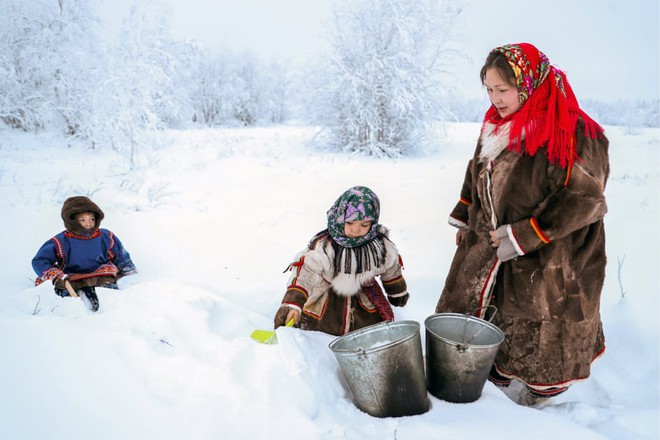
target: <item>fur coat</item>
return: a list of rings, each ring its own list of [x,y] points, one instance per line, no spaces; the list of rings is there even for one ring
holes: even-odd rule
[[[450,215],[450,224],[464,229],[465,233],[452,262],[436,311],[484,315],[484,305],[493,304],[498,308],[492,321],[507,335],[495,360],[495,368],[504,376],[539,386],[564,386],[590,375],[590,363],[604,351],[604,339],[599,309],[606,264],[604,218],[607,209],[604,192],[609,173],[608,142],[606,138],[592,139],[583,135],[584,130],[581,120],[576,129],[576,147],[579,158],[573,165],[564,169],[549,162],[542,148],[534,157],[505,149],[508,136],[505,128],[496,134],[485,124],[474,156],[468,165],[459,202]],[[489,232],[504,225],[518,255],[515,259],[501,262],[489,241]]]
[[[405,304],[408,296],[406,282],[402,275],[402,264],[396,247],[387,237],[387,229],[380,227],[385,236],[383,242],[385,246],[386,256],[384,264],[361,273],[335,273],[334,262],[334,252],[329,235],[322,236],[301,253],[297,259],[289,268],[292,272],[288,287],[283,299],[282,304],[301,312],[300,329],[315,330],[338,336],[380,322],[384,320],[379,313],[376,306],[369,298],[368,292],[377,292],[384,299],[382,292],[376,278],[380,278],[390,304],[397,306]],[[352,271],[355,272],[356,265],[352,264]]]

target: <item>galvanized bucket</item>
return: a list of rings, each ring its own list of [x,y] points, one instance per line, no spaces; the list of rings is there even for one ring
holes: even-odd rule
[[[329,345],[335,356],[352,393],[354,403],[358,408],[375,417],[396,417],[420,414],[429,411],[430,403],[426,388],[420,332],[420,324],[415,321],[400,321],[396,322],[384,322],[363,328],[335,339]]]
[[[425,320],[426,334],[426,365],[428,390],[435,396],[446,401],[457,403],[473,402],[479,398],[500,345],[504,340],[504,334],[499,328],[490,322],[470,315],[451,313],[441,313],[430,316]]]

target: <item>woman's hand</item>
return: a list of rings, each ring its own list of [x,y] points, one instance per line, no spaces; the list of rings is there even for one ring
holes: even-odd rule
[[[462,242],[464,238],[465,232],[463,229],[458,229],[455,240],[457,247]]]
[[[500,239],[497,234],[497,231],[491,231],[489,232],[490,238],[490,242],[492,247],[497,248],[500,246]]]

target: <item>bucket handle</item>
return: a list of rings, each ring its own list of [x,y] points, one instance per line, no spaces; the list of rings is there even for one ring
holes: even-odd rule
[[[497,313],[498,311],[497,307],[493,305],[490,305],[481,307],[475,309],[475,314],[481,310],[484,309],[492,308],[495,310],[494,311],[490,317],[490,319],[486,320],[487,322],[492,323],[492,320]],[[485,327],[486,326],[482,326],[465,344],[466,346],[470,344],[480,333]],[[466,328],[467,326],[467,320],[466,322]]]
[[[486,306],[478,307],[474,309],[473,316],[477,316],[478,318],[478,312],[479,312],[483,309],[487,309],[491,308],[495,310],[493,312],[489,319],[485,320],[492,323],[492,320],[498,312],[498,308],[494,305],[491,304]],[[485,317],[486,313],[484,313]]]

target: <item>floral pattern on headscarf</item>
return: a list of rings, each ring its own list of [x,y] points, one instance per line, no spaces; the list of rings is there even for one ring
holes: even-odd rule
[[[551,69],[551,65],[546,55],[542,51],[529,52],[530,56],[538,59],[531,60],[520,45],[510,44],[493,49],[505,56],[515,75],[517,84],[519,103],[522,106],[532,94],[547,77]]]
[[[380,202],[376,194],[369,188],[362,186],[354,186],[346,191],[338,198],[327,212],[328,231],[335,242],[344,247],[351,248],[357,247],[369,242],[375,238],[378,234],[378,223],[380,211]],[[345,235],[344,228],[344,223],[348,221],[372,221],[372,225],[370,230],[365,236],[356,238],[350,238]]]

